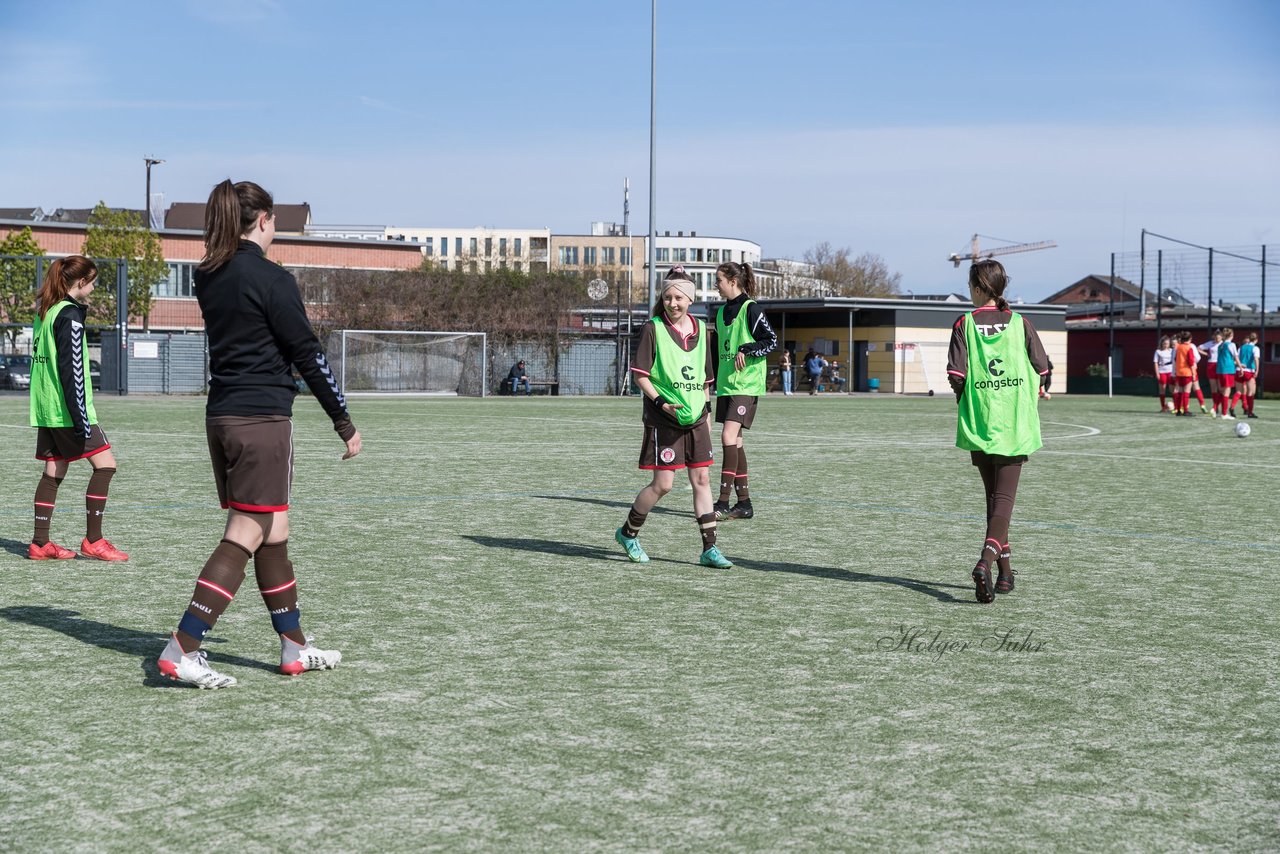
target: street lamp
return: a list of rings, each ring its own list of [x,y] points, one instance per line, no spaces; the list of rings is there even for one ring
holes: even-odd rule
[[[144,206],[144,215],[148,232],[153,229],[153,225],[151,211],[151,169],[153,165],[158,165],[166,162],[162,159],[154,159],[150,157],[145,157],[146,174],[146,202]]]

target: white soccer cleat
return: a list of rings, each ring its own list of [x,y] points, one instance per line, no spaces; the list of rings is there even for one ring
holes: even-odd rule
[[[207,665],[207,653],[202,649],[186,655],[172,634],[157,663],[160,673],[171,680],[203,689],[217,689],[237,685],[237,680],[233,677],[218,673]]]
[[[297,675],[303,672],[313,670],[335,669],[343,657],[338,650],[322,650],[313,646],[311,637],[307,637],[305,645],[301,645],[281,635],[281,660],[280,671],[287,675]]]

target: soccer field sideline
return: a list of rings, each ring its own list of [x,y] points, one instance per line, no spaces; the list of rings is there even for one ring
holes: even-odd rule
[[[200,400],[103,400],[98,409],[120,460],[106,533],[135,556],[127,565],[34,566],[14,554],[28,535],[30,494],[39,470],[25,441],[5,443],[8,586],[0,617],[0,683],[14,726],[0,741],[12,771],[0,785],[0,834],[18,849],[173,850],[194,831],[216,850],[699,849],[933,850],[963,846],[1048,849],[1226,847],[1261,850],[1276,834],[1275,660],[1274,597],[1266,596],[1280,549],[1277,532],[1239,520],[1177,532],[1152,523],[1145,484],[1185,482],[1196,451],[1233,479],[1255,477],[1259,519],[1278,515],[1264,485],[1277,437],[1262,420],[1249,440],[1219,439],[1225,425],[1131,415],[1134,401],[1054,400],[1051,418],[1101,432],[1052,438],[1027,468],[1014,521],[1018,591],[989,607],[975,604],[967,575],[981,538],[976,474],[949,442],[949,406],[890,398],[765,402],[751,448],[758,519],[723,525],[722,543],[738,570],[699,569],[688,494],[677,485],[645,527],[653,565],[630,566],[611,538],[643,476],[635,471],[639,404],[615,400],[519,401],[356,401],[353,413],[369,444],[361,459],[338,463],[339,442],[307,400],[298,402],[294,540],[307,629],[345,650],[340,670],[288,680],[270,673],[270,628],[250,580],[213,634],[210,659],[242,684],[215,694],[163,687],[148,669],[221,525],[202,444]],[[74,529],[87,466],[73,467],[60,496],[54,531]],[[173,804],[194,750],[199,757],[195,801]],[[1224,574],[1196,571],[1204,552],[1240,559]],[[304,816],[288,812],[288,793],[302,787],[313,806]],[[0,429],[21,424],[21,410],[0,398]],[[1206,670],[1195,661],[1220,644],[1235,650]],[[982,736],[964,722],[974,714],[992,716]]]

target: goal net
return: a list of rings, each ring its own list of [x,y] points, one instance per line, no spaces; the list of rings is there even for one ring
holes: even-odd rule
[[[334,333],[328,353],[334,372],[345,394],[455,395],[485,396],[487,340],[484,332],[417,332],[382,330],[341,330]]]
[[[947,356],[949,341],[910,341],[894,343],[894,375],[892,390],[899,394],[917,394],[932,395],[951,390],[947,378]]]

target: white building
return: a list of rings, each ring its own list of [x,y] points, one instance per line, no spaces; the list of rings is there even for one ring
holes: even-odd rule
[[[655,267],[660,282],[672,266],[681,264],[694,282],[699,300],[719,299],[715,286],[717,265],[727,262],[750,263],[759,283],[764,286],[774,274],[760,269],[761,245],[748,240],[736,238],[699,236],[696,231],[673,233],[666,230],[655,237]]]

